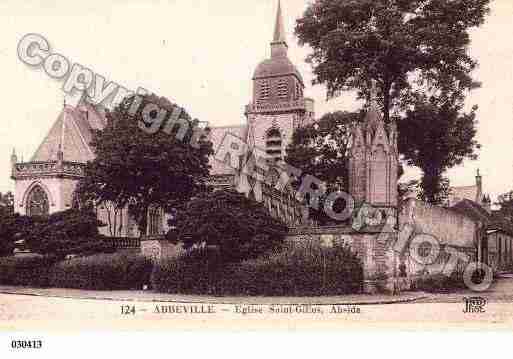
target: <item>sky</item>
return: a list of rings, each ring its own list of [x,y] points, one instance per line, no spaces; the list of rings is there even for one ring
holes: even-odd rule
[[[15,147],[19,159],[29,160],[57,117],[63,105],[62,82],[49,78],[42,68],[31,68],[18,59],[16,51],[19,40],[28,33],[39,33],[48,40],[52,51],[62,54],[72,62],[85,66],[113,81],[131,89],[142,87],[178,103],[194,117],[216,126],[244,123],[244,106],[250,102],[253,71],[259,62],[269,57],[277,4],[277,0],[153,0],[110,0],[108,7],[103,0],[69,1],[3,0],[0,4],[0,98],[2,102],[2,121],[0,125],[0,192],[14,189],[10,177],[10,154]],[[452,186],[474,185],[477,168],[481,169],[485,192],[494,196],[513,189],[513,92],[511,88],[513,81],[513,0],[495,0],[485,25],[471,32],[472,42],[469,52],[481,63],[473,76],[484,84],[467,99],[467,107],[478,104],[478,140],[483,146],[478,161],[465,161],[463,165],[448,171]],[[305,95],[315,99],[317,118],[327,112],[341,110],[355,110],[361,107],[353,93],[344,93],[338,98],[327,101],[324,85],[312,86],[312,69],[304,61],[310,50],[299,46],[293,32],[295,21],[306,9],[308,0],[281,0],[289,46],[289,56],[304,76],[307,87]],[[419,170],[409,169],[402,180],[418,178]]]

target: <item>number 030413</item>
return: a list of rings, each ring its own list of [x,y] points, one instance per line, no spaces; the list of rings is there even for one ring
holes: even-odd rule
[[[42,341],[40,340],[12,340],[11,343],[11,347],[14,349],[41,349],[42,347]]]

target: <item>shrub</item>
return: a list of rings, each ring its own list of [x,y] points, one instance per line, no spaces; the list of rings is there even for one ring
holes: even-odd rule
[[[12,256],[15,248],[15,242],[21,239],[25,239],[22,234],[25,230],[25,229],[31,227],[33,223],[30,217],[26,216],[21,216],[18,214],[7,214],[9,215],[0,216],[0,256]]]
[[[358,258],[345,247],[338,246],[333,248],[306,247],[296,248],[291,248],[256,259],[247,260],[240,263],[223,264],[220,257],[212,251],[195,251],[175,259],[166,260],[155,266],[152,276],[152,287],[161,292],[187,294],[233,295],[299,296],[337,295],[360,292],[362,286],[363,278],[363,272],[361,263]]]
[[[187,252],[176,258],[166,259],[155,265],[152,274],[151,280],[153,289],[159,288],[161,292],[172,293],[195,294],[214,294],[212,290],[212,286],[215,280],[221,271],[222,265],[218,251],[210,249],[196,249]]]
[[[140,255],[133,255],[118,253],[114,254],[99,254],[87,257],[80,257],[67,260],[60,262],[53,266],[49,274],[49,283],[53,287],[97,290],[115,290],[142,289],[143,285],[149,284],[152,267],[151,261]]]
[[[437,274],[427,275],[422,277],[417,280],[416,287],[419,290],[432,293],[445,292],[449,292],[457,290],[466,288],[463,278],[463,273],[455,271],[451,276],[447,276],[443,274]]]
[[[20,239],[24,239],[28,248],[31,252],[46,255],[53,255],[64,259],[68,254],[81,255],[85,255],[93,253],[102,253],[107,252],[111,249],[105,241],[103,241],[99,235],[98,227],[104,225],[97,218],[96,214],[92,211],[84,210],[71,209],[66,211],[54,213],[47,217],[30,217],[28,222],[20,235]]]
[[[177,212],[176,221],[176,229],[171,230],[167,235],[168,239],[182,242],[185,248],[190,249],[197,245],[218,246],[224,262],[240,262],[245,259],[257,258],[267,252],[281,247],[288,229],[282,221],[272,217],[267,209],[261,204],[234,190],[220,190],[201,195],[187,203]]]
[[[49,284],[49,271],[51,267],[55,262],[55,258],[36,256],[28,256],[24,257],[6,257],[0,258],[0,284],[6,285],[32,286],[37,287],[47,287]]]

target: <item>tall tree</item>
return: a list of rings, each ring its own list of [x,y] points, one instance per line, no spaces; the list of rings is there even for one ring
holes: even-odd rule
[[[461,98],[465,90],[479,86],[471,77],[471,73],[478,63],[468,55],[467,49],[470,43],[469,29],[481,25],[489,11],[489,0],[315,0],[308,7],[301,18],[297,20],[295,31],[301,44],[309,45],[314,51],[306,60],[312,65],[315,77],[313,82],[327,85],[329,97],[345,90],[358,90],[360,97],[368,97],[371,79],[378,82],[386,123],[392,109],[401,107],[411,91],[421,86],[447,98]]]
[[[142,234],[146,231],[148,209],[152,206],[158,206],[167,210],[207,190],[206,180],[209,175],[209,156],[212,152],[212,146],[203,135],[196,138],[195,124],[184,110],[176,117],[178,107],[165,98],[152,95],[143,97],[137,110],[133,113],[132,106],[137,99],[133,96],[125,99],[111,112],[107,113],[107,124],[103,130],[94,132],[91,144],[97,157],[86,165],[84,180],[79,183],[78,192],[82,203],[92,201],[96,204],[109,203],[120,209],[128,206],[129,213],[136,219]]]
[[[392,115],[404,117],[406,110],[408,119],[399,125],[400,138],[407,141],[411,148],[400,146],[400,153],[405,155],[407,162],[420,167],[424,172],[421,184],[423,198],[434,203],[442,202],[447,181],[443,179],[443,173],[450,167],[460,163],[465,158],[474,158],[478,145],[467,135],[475,133],[471,124],[476,112],[460,116],[461,121],[448,120],[453,109],[461,107],[467,91],[480,85],[470,76],[478,63],[467,53],[470,42],[469,29],[482,25],[489,10],[489,0],[316,0],[309,5],[302,18],[297,20],[295,32],[301,44],[310,46],[314,51],[307,59],[314,71],[314,83],[326,84],[329,98],[336,95],[341,91],[356,90],[360,98],[369,98],[372,79],[377,81],[385,122],[389,122]],[[420,138],[425,134],[435,135],[439,127],[459,138],[446,146],[438,146],[430,139]],[[430,105],[432,115],[428,121],[417,122],[414,117],[424,117],[425,106],[419,106],[419,97],[426,99],[429,95],[436,99],[437,110]],[[434,145],[430,149],[420,148],[427,143]],[[429,153],[433,159],[420,158]],[[457,133],[461,126],[465,127],[463,133]],[[405,139],[412,134],[413,139]],[[417,108],[412,112],[412,105]],[[423,152],[419,155],[415,150]]]
[[[286,163],[302,170],[303,176],[296,181],[296,185],[300,183],[304,176],[311,175],[324,182],[328,193],[335,191],[347,191],[348,182],[347,151],[350,144],[350,134],[351,126],[362,118],[362,113],[338,112],[324,114],[321,119],[310,125],[296,129],[291,142],[287,149]],[[322,224],[332,221],[322,210],[324,199],[320,198],[320,210],[310,209],[310,216]],[[342,209],[345,204],[341,203]]]
[[[442,102],[434,96],[428,99],[424,96],[418,96],[415,105],[406,112],[405,116],[397,121],[400,135],[398,139],[399,150],[407,164],[421,169],[423,173],[420,184],[421,190],[421,199],[433,204],[442,204],[448,196],[449,186],[448,180],[444,176],[445,170],[460,164],[466,159],[477,159],[477,152],[481,147],[475,139],[477,128],[476,114],[477,106],[468,113],[463,112],[463,106],[460,102],[456,103],[448,101]]]

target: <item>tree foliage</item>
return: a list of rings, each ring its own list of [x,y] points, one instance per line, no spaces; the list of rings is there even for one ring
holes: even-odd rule
[[[307,126],[296,129],[293,134],[292,140],[287,149],[286,163],[301,170],[303,175],[294,182],[296,188],[306,175],[314,176],[325,184],[328,194],[335,191],[347,191],[348,181],[347,152],[350,145],[350,136],[351,126],[362,119],[362,113],[338,112],[324,114],[320,120]],[[325,224],[333,220],[326,216],[322,209],[324,205],[324,198],[319,198],[320,204],[319,211],[310,207],[310,217],[320,223]],[[339,209],[334,208],[336,212],[343,209],[344,204],[337,204],[343,207]]]
[[[402,106],[410,93],[421,87],[429,91],[437,91],[447,98],[461,98],[464,91],[479,86],[470,75],[478,63],[466,52],[470,42],[469,29],[482,25],[489,10],[489,0],[316,0],[309,5],[301,18],[297,20],[295,31],[301,44],[309,45],[314,51],[306,60],[312,65],[315,77],[314,82],[327,85],[329,97],[345,90],[358,90],[360,96],[368,98],[371,79],[378,82],[386,122],[389,118],[390,110]]]
[[[224,261],[238,261],[249,258],[255,258],[269,250],[279,247],[282,243],[287,229],[286,225],[280,221],[272,217],[263,205],[233,190],[221,190],[199,196],[187,203],[178,211],[175,223],[176,229],[169,232],[168,237],[173,240],[183,243],[186,249],[196,245],[217,246]]]
[[[22,227],[23,223],[16,219],[20,216],[12,214],[2,214],[0,217],[0,256],[8,256],[12,254],[15,248],[14,242],[16,241],[16,234]]]
[[[32,217],[15,214],[2,219],[0,225],[0,237],[11,255],[14,247],[22,242],[24,247],[33,253],[63,258],[69,254],[87,254],[112,250],[102,239],[99,234],[98,228],[104,225],[97,218],[95,213],[90,211],[73,209],[52,214],[46,217]]]
[[[508,221],[510,225],[513,225],[513,191],[510,191],[510,192],[503,194],[499,196],[498,197],[496,205],[500,206],[499,207],[498,214],[499,215],[505,220]]]
[[[479,86],[471,75],[478,63],[467,53],[470,42],[469,30],[484,23],[489,7],[490,0],[316,0],[309,5],[301,18],[297,20],[295,31],[301,44],[310,46],[314,51],[307,58],[314,71],[314,83],[327,85],[329,98],[343,91],[357,91],[359,98],[370,98],[371,81],[377,82],[379,100],[382,104],[385,122],[389,122],[392,116],[399,118],[399,139],[403,140],[399,150],[409,164],[419,166],[424,172],[421,184],[423,199],[433,203],[440,203],[446,195],[447,182],[442,175],[447,169],[460,163],[465,158],[475,158],[477,144],[473,139],[475,135],[475,108],[468,114],[459,113],[467,91]],[[441,146],[434,142],[437,132],[444,131]],[[437,99],[430,102],[428,98]]]
[[[461,103],[442,102],[434,97],[428,99],[419,96],[417,102],[405,115],[397,121],[400,135],[398,139],[399,150],[408,165],[420,168],[423,173],[420,184],[421,190],[421,199],[434,204],[441,204],[447,199],[449,188],[449,182],[444,176],[446,170],[460,164],[466,159],[477,160],[477,153],[480,147],[475,138],[477,132],[476,107],[467,113],[463,112]]]
[[[79,185],[78,192],[82,202],[92,201],[96,204],[111,203],[117,208],[124,208],[128,206],[129,213],[136,219],[141,233],[145,233],[148,208],[155,205],[167,210],[208,189],[205,182],[209,174],[208,158],[212,151],[211,143],[206,141],[205,137],[196,138],[195,123],[186,112],[182,111],[179,117],[186,125],[172,125],[170,118],[177,107],[165,98],[152,95],[143,97],[138,110],[133,115],[130,109],[135,97],[128,97],[112,111],[107,113],[107,123],[104,129],[94,133],[92,143],[96,156],[95,160],[87,164],[84,178]],[[159,110],[150,112],[151,122],[143,112],[146,106],[157,106]],[[166,114],[158,128],[154,128],[161,113]],[[180,137],[180,131],[185,131]]]
[[[7,216],[13,213],[14,213],[14,195],[10,191],[3,194],[0,191],[0,217]]]
[[[347,153],[349,146],[351,126],[362,118],[359,113],[340,112],[328,113],[322,116],[320,120],[307,126],[298,128],[294,133],[290,144],[287,149],[287,153],[286,162],[302,171],[304,175],[312,175],[326,182],[328,186],[341,190],[347,190],[347,175],[348,175],[346,163]]]

